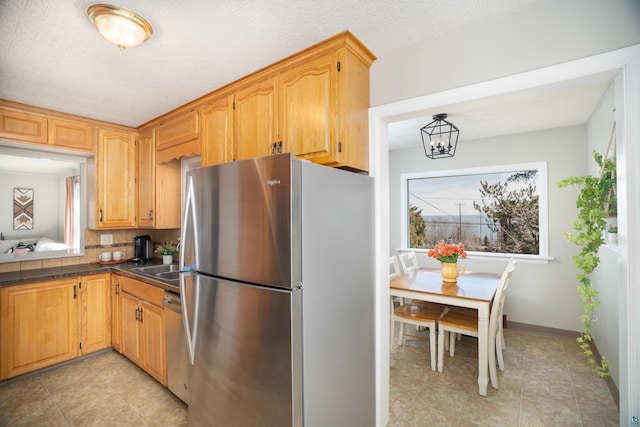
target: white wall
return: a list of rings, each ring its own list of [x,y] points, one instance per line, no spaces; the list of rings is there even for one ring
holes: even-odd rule
[[[603,60],[599,59],[579,71],[563,65],[569,61],[640,44],[640,0],[553,0],[524,10],[519,14],[485,24],[467,28],[456,33],[426,41],[420,45],[379,58],[371,67],[371,106],[380,106],[371,112],[371,175],[386,178],[376,184],[377,210],[377,235],[376,244],[379,248],[377,274],[381,285],[389,272],[385,259],[388,249],[387,191],[388,179],[386,124],[395,115],[427,108],[442,98],[436,93],[533,70],[547,71],[547,67],[562,64],[559,74],[579,77],[581,72],[598,73]],[[639,336],[636,328],[625,326],[637,324],[634,304],[638,301],[635,278],[640,275],[636,266],[621,271],[624,281],[631,285],[620,294],[621,422],[626,423],[632,415],[638,415],[640,405],[636,386],[640,377],[635,362]],[[378,331],[377,382],[379,405],[378,425],[384,425],[388,419],[388,345],[384,341],[387,322],[385,292],[381,291]],[[627,105],[639,105],[637,92],[640,79],[640,60],[633,56],[609,57],[603,62],[624,64],[626,72]],[[638,155],[636,135],[640,135],[640,125],[627,116],[627,145],[620,147],[619,160],[628,168],[636,168]],[[636,245],[640,240],[637,226],[619,215],[629,234],[619,238],[625,255],[637,253]],[[635,213],[635,197],[640,181],[637,174],[630,173],[620,184],[621,193],[629,195],[630,205],[621,207]],[[534,73],[536,85],[545,85],[549,76],[543,73]],[[490,84],[468,93],[496,94]],[[526,77],[518,83],[507,83],[520,89],[525,88],[529,81]],[[449,102],[453,93],[458,97],[460,90],[445,93],[444,98]],[[560,75],[552,75],[551,81],[561,81]]]
[[[60,226],[63,222],[63,218],[59,216],[61,211],[60,203],[64,203],[64,193],[60,193],[59,177],[52,175],[38,175],[1,171],[0,176],[0,230],[5,235],[11,237],[15,236],[22,237],[39,237],[46,236],[61,242],[62,236]],[[17,188],[34,188],[34,213],[33,230],[13,230],[13,189]]]
[[[468,28],[458,32],[429,40],[422,44],[379,58],[371,67],[371,105],[375,106],[498,78],[594,55],[640,43],[640,0],[553,0],[525,8],[519,13]]]
[[[546,264],[518,262],[505,307],[505,313],[511,321],[574,331],[580,328],[579,316],[583,308],[576,290],[577,283],[571,257],[578,252],[576,246],[568,243],[562,233],[571,229],[575,214],[575,189],[558,189],[556,183],[566,177],[585,174],[587,170],[586,156],[582,155],[586,149],[586,126],[571,127],[471,141],[460,141],[455,158],[434,160],[426,158],[417,140],[416,149],[390,151],[389,159],[390,215],[391,251],[393,255],[400,246],[400,175],[404,173],[479,167],[543,161],[547,161],[549,208],[549,251],[553,260]],[[502,272],[507,260],[470,259],[459,261],[469,270],[478,270]],[[437,267],[436,263],[424,254],[418,254],[420,265]]]
[[[619,385],[620,362],[619,357],[619,296],[623,291],[622,287],[624,283],[622,279],[621,259],[617,246],[604,245],[599,252],[600,264],[592,275],[592,287],[598,291],[598,297],[601,303],[600,307],[596,309],[597,319],[593,324],[594,341],[600,354],[610,361],[612,377],[615,383]],[[589,173],[594,176],[598,176],[600,171],[592,156],[593,149],[604,155],[607,150],[615,117],[616,110],[621,109],[622,105],[616,105],[615,89],[613,85],[607,92],[592,115],[587,126],[588,145],[587,158]],[[615,138],[610,149],[612,153],[616,143]],[[614,136],[619,136],[619,130]],[[620,84],[619,80],[616,84]]]

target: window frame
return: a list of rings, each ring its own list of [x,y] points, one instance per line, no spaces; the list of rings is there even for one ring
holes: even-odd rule
[[[508,173],[529,170],[537,170],[536,190],[538,195],[539,220],[539,254],[522,254],[468,251],[468,258],[514,258],[537,261],[547,261],[552,259],[549,255],[548,194],[548,185],[547,162],[541,162],[533,162],[482,167],[433,171],[426,171],[401,174],[400,179],[400,215],[401,251],[428,252],[428,249],[410,248],[409,238],[408,219],[409,208],[408,203],[408,188],[410,180],[426,178],[435,178],[490,174],[495,173]]]

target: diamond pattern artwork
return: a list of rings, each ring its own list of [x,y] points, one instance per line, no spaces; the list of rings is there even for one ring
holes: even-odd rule
[[[14,188],[14,222],[13,230],[33,230],[33,213],[34,193],[33,189],[25,188]]]

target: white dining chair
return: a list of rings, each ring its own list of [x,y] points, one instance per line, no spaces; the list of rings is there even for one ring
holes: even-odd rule
[[[411,303],[404,304],[392,310],[392,322],[396,321],[400,322],[400,329],[398,339],[398,345],[403,345],[405,336],[404,331],[404,324],[410,324],[419,327],[425,327],[429,329],[431,369],[434,371],[436,370],[436,338],[437,322],[444,312],[444,307],[438,307],[434,308],[430,305],[416,304]]]
[[[391,280],[395,278],[400,276],[401,274],[398,262],[398,260],[396,256],[391,256],[389,260],[390,268],[390,272],[389,279]]]
[[[501,370],[504,370],[504,362],[502,352],[504,348],[504,340],[502,326],[502,319],[506,290],[509,285],[512,274],[515,268],[515,258],[508,261],[507,266],[502,274],[491,308],[487,341],[489,369],[492,387],[496,389],[499,387],[496,365],[496,353],[498,357],[498,364]],[[478,310],[459,307],[452,307],[438,320],[438,371],[443,372],[444,354],[444,341],[447,334],[449,341],[449,354],[453,357],[455,353],[455,335],[460,334],[478,337]]]
[[[415,252],[411,251],[412,252],[407,252],[401,253],[399,257],[402,267],[404,274],[418,269],[419,267],[417,259]]]

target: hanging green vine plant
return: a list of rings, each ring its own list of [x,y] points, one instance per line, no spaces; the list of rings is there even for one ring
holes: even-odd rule
[[[598,254],[600,246],[604,243],[603,236],[607,226],[605,218],[615,212],[615,206],[616,166],[614,158],[603,159],[602,155],[594,151],[593,156],[595,161],[601,169],[601,177],[596,177],[588,175],[568,178],[557,183],[560,188],[572,185],[579,186],[580,190],[576,204],[579,211],[578,218],[573,224],[573,228],[579,234],[563,233],[571,243],[578,245],[581,249],[579,253],[572,258],[574,265],[578,271],[577,278],[580,283],[578,290],[584,305],[584,313],[580,316],[583,326],[580,330],[580,335],[577,339],[590,364],[595,366],[594,371],[601,377],[611,376],[608,360],[604,356],[597,366],[590,344],[593,339],[592,324],[596,317],[595,309],[600,305],[597,290],[591,286],[591,274],[596,268],[600,261]]]

